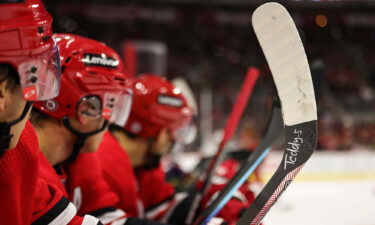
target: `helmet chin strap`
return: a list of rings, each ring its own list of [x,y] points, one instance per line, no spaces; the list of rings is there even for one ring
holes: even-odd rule
[[[0,156],[3,155],[6,150],[9,149],[10,142],[12,137],[13,137],[13,134],[11,134],[11,127],[16,124],[23,120],[25,118],[33,103],[34,102],[27,101],[23,111],[19,118],[13,121],[9,122],[0,122]]]
[[[91,132],[85,133],[83,133],[78,131],[74,128],[71,125],[67,117],[64,117],[62,120],[65,127],[70,131],[76,135],[76,137],[77,137],[73,147],[73,150],[71,154],[67,160],[65,162],[67,163],[71,163],[75,161],[76,160],[81,149],[84,145],[87,138],[101,132],[106,129],[107,125],[108,125],[108,121],[106,119],[103,125],[100,129]]]

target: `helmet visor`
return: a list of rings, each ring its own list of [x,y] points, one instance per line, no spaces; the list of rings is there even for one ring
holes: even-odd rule
[[[28,101],[42,101],[46,100],[51,99],[57,96],[59,92],[61,76],[60,59],[58,50],[56,46],[53,46],[51,49],[43,53],[29,58],[18,65],[18,72],[20,76],[20,80],[23,91],[24,99]]]
[[[195,140],[197,133],[197,128],[195,124],[191,122],[184,126],[173,130],[173,137],[176,142],[182,144],[187,145],[191,143]]]
[[[106,93],[104,98],[103,117],[107,119],[110,122],[122,127],[126,124],[130,111],[132,103],[132,92],[129,90],[125,90],[122,94],[118,94]]]

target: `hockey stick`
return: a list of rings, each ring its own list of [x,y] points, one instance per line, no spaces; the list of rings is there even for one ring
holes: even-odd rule
[[[247,72],[245,80],[239,93],[236,99],[234,106],[228,119],[224,131],[224,135],[219,145],[218,149],[216,153],[210,162],[208,169],[204,176],[203,180],[204,182],[202,186],[197,192],[193,198],[192,205],[187,215],[185,223],[190,225],[194,218],[199,207],[203,197],[209,187],[211,178],[216,168],[220,161],[220,157],[223,155],[223,151],[225,146],[227,142],[233,135],[237,127],[239,121],[243,113],[256,82],[259,76],[259,70],[254,67],[250,67]]]
[[[302,43],[295,25],[287,10],[281,5],[277,3],[266,3],[256,9],[252,17],[252,24],[257,37],[271,70],[281,103],[285,127],[286,141],[286,146],[282,160],[278,168],[264,188],[251,205],[245,212],[240,219],[237,225],[256,225],[260,223],[262,219],[288,186],[315,150],[317,141],[317,113],[313,86],[307,58]]]
[[[280,136],[283,130],[283,120],[282,122],[280,103],[278,99],[275,99],[273,105],[271,118],[265,136],[257,147],[247,160],[243,163],[241,167],[236,174],[225,187],[220,193],[217,198],[213,201],[193,223],[195,225],[203,224],[207,224],[210,219],[214,217],[223,207],[230,199],[235,191],[239,189],[239,188],[253,172],[259,165],[263,160],[270,150],[272,145]]]

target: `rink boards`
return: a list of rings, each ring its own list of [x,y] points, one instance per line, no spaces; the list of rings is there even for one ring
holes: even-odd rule
[[[310,159],[297,177],[295,181],[354,181],[371,180],[375,181],[375,151],[359,150],[354,151],[341,152],[335,151],[317,151]],[[263,174],[263,179],[266,180],[270,177],[278,165],[281,158],[281,152],[273,151],[269,155],[261,167],[261,174]]]

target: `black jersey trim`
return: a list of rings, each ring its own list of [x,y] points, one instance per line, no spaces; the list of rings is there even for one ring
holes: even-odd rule
[[[31,224],[32,225],[44,225],[48,224],[54,220],[57,217],[65,210],[66,210],[68,206],[71,203],[66,198],[62,197],[60,201],[56,203],[54,207],[45,214]]]

